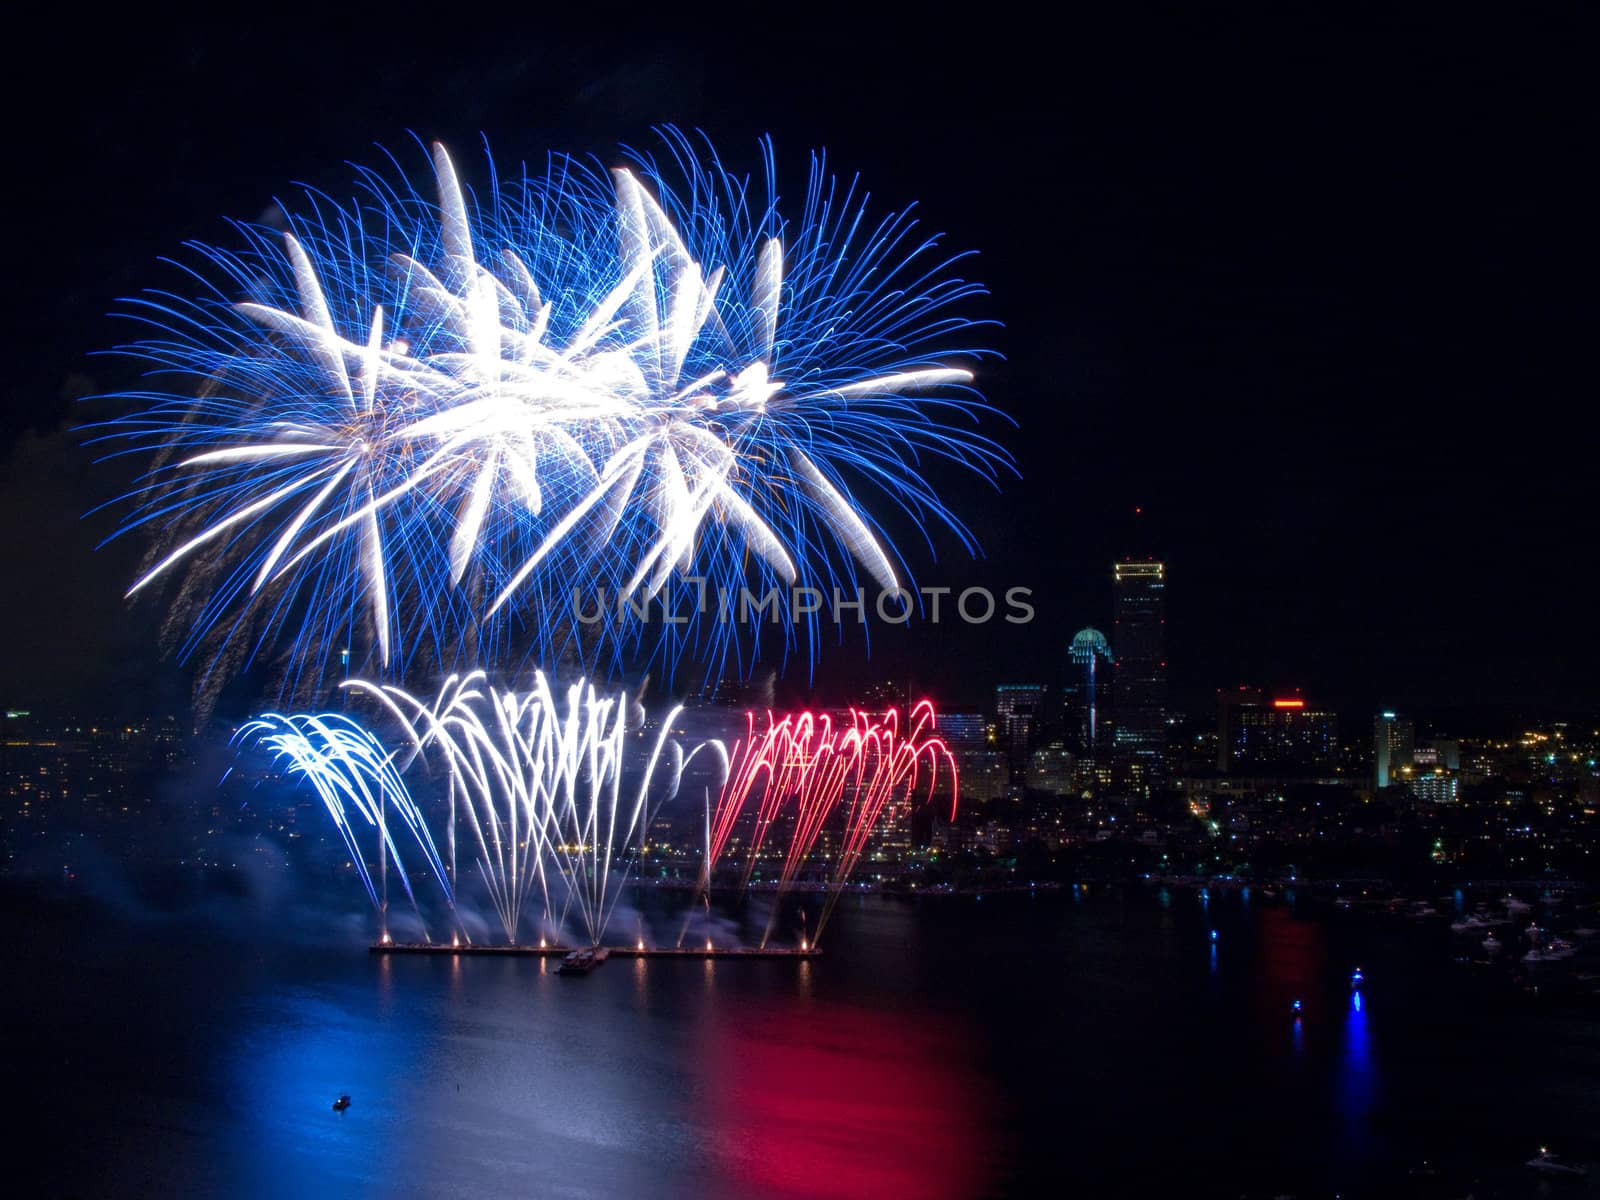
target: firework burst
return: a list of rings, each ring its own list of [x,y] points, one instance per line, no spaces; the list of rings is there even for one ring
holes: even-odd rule
[[[979,292],[906,212],[869,220],[865,195],[813,159],[804,201],[792,224],[780,215],[769,146],[763,186],[726,170],[706,143],[667,129],[662,157],[630,153],[619,170],[553,156],[542,173],[496,178],[475,199],[443,147],[434,147],[428,194],[362,171],[356,199],[342,205],[312,193],[282,233],[241,224],[237,249],[200,248],[185,291],[143,296],[135,310],[153,332],[131,348],[153,371],[133,413],[101,433],[117,451],[154,459],[130,495],[125,529],[153,528],[158,543],[130,595],[176,579],[185,653],[231,664],[288,643],[286,689],[314,693],[352,646],[358,667],[397,680],[413,665],[445,672],[528,656],[545,665],[574,650],[592,667],[628,655],[674,666],[692,648],[711,675],[755,661],[755,634],[702,612],[707,590],[779,586],[899,588],[910,574],[867,499],[897,507],[918,531],[943,525],[970,549],[973,540],[922,472],[943,459],[995,479],[1010,460],[975,427],[986,408],[972,388],[973,322],[962,310]],[[592,595],[671,605],[687,623],[609,623],[580,638],[572,592],[579,580]],[[784,610],[786,649],[816,620]]]

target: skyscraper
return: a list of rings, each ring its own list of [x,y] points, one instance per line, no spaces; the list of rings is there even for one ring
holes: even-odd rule
[[[1116,764],[1124,782],[1139,786],[1163,775],[1166,741],[1166,672],[1164,628],[1164,565],[1155,560],[1121,562],[1114,565],[1115,624],[1112,637],[1115,671],[1113,690],[1114,744]]]
[[[1093,756],[1100,741],[1100,708],[1103,692],[1107,684],[1112,654],[1104,634],[1092,627],[1080,630],[1069,645],[1067,678],[1063,688],[1063,710],[1068,747],[1076,752]]]
[[[1386,711],[1379,714],[1374,723],[1374,747],[1375,787],[1381,789],[1395,781],[1393,776],[1403,767],[1412,765],[1415,745],[1415,728],[1412,720],[1399,718],[1394,711]]]
[[[996,687],[995,706],[999,747],[1007,754],[1009,763],[1014,772],[1025,771],[1027,755],[1041,722],[1046,689],[1040,684],[1003,684]]]

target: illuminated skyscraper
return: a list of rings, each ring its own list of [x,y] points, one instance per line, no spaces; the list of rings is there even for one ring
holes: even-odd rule
[[[1386,711],[1379,714],[1374,723],[1374,748],[1375,786],[1381,789],[1396,781],[1393,776],[1403,767],[1412,765],[1414,756],[1415,732],[1413,720],[1398,718],[1394,711]]]
[[[1075,635],[1069,647],[1067,680],[1063,688],[1063,706],[1069,747],[1079,752],[1093,755],[1100,741],[1099,709],[1108,674],[1103,668],[1110,666],[1112,655],[1104,634],[1093,628],[1084,628]]]
[[[1114,748],[1117,767],[1125,782],[1138,785],[1163,775],[1166,741],[1166,673],[1164,627],[1164,564],[1152,560],[1119,562],[1114,567],[1115,624],[1112,639],[1115,669],[1113,685]]]

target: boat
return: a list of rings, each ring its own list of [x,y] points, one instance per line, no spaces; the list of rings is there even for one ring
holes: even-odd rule
[[[1588,1166],[1566,1163],[1546,1148],[1541,1147],[1539,1154],[1525,1163],[1526,1167],[1542,1174],[1572,1177],[1582,1177],[1588,1174]]]
[[[1482,946],[1485,952],[1492,954],[1498,953],[1502,949],[1503,944],[1492,932],[1482,941]]]
[[[351,1097],[347,1094],[342,1094],[333,1102],[332,1107],[333,1111],[342,1112],[346,1110],[351,1104]]]
[[[1503,903],[1508,912],[1514,914],[1529,912],[1532,906],[1513,895],[1508,893],[1503,899]]]
[[[1572,957],[1577,950],[1571,943],[1559,938],[1554,938],[1542,947],[1537,947],[1522,956],[1522,962],[1532,963],[1561,961]]]
[[[602,947],[576,949],[564,957],[558,970],[559,975],[586,975],[604,963],[609,956],[609,950]]]

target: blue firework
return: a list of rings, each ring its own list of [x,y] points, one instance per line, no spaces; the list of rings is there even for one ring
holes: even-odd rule
[[[154,527],[158,545],[129,594],[176,580],[172,615],[183,649],[224,672],[268,651],[280,656],[287,688],[316,691],[338,661],[388,675],[530,657],[545,665],[573,652],[596,667],[656,656],[670,669],[690,651],[713,673],[753,663],[760,639],[716,602],[739,589],[904,587],[909,567],[873,512],[895,506],[920,530],[943,524],[970,549],[972,536],[941,501],[925,469],[944,460],[996,479],[1010,459],[977,429],[986,407],[971,384],[977,326],[964,311],[979,291],[906,211],[872,219],[858,184],[838,182],[816,156],[798,218],[780,215],[770,144],[761,183],[724,169],[708,142],[665,129],[661,156],[630,153],[619,170],[554,155],[541,172],[491,180],[475,199],[439,146],[428,196],[384,172],[362,171],[350,202],[311,192],[281,230],[239,224],[236,248],[196,247],[183,292],[147,293],[133,308],[152,332],[129,349],[152,369],[133,412],[100,435],[153,461],[129,497],[125,529]],[[686,621],[578,621],[572,593],[686,614]],[[815,618],[783,608],[784,647],[816,652]]]

